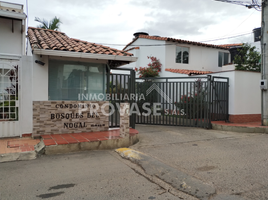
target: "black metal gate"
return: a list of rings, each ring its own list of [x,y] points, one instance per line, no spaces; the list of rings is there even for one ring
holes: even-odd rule
[[[135,129],[135,124],[162,125],[183,126],[196,127],[211,128],[211,121],[222,120],[228,121],[229,80],[228,78],[212,76],[211,75],[194,77],[177,77],[167,78],[163,77],[151,78],[135,78],[135,70],[125,70],[125,73],[116,73],[114,69],[113,72],[107,76],[107,94],[109,94],[110,110],[112,114],[110,117],[110,127],[120,127],[120,122],[119,105],[123,102],[130,102],[130,126]]]
[[[109,99],[107,99],[110,103],[110,113],[112,113],[109,118],[109,123],[110,123],[109,127],[111,128],[120,126],[120,113],[119,115],[120,103],[126,102],[130,103],[130,108],[135,99],[132,94],[135,94],[135,72],[134,70],[124,69],[120,69],[116,70],[112,69],[114,70],[107,76],[107,88],[108,88],[106,93],[109,94]],[[130,115],[130,127],[135,128],[135,117],[134,115]],[[123,71],[124,73],[121,72]]]
[[[136,123],[139,124],[166,125],[211,128],[211,120],[228,120],[228,88],[229,83],[228,78],[215,77],[211,78],[211,76],[200,76],[198,77],[186,77],[180,78],[176,77],[172,78],[142,78],[136,79],[136,90],[138,98],[136,102],[137,104],[138,112],[136,116]],[[222,78],[222,81],[217,80]]]
[[[229,78],[212,76],[211,88],[212,90],[211,97],[211,102],[212,106],[211,113],[211,120],[214,121],[220,121],[218,120],[224,121],[228,121],[228,117],[229,117],[228,113],[229,103]]]

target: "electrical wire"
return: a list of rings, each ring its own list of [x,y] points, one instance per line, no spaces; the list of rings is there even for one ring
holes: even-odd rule
[[[202,43],[206,42],[215,41],[221,40],[234,38],[239,37],[246,35],[252,34],[252,32],[247,32],[249,33],[246,33],[238,35],[228,37],[220,38],[212,39],[204,41],[196,41]],[[167,46],[176,45],[174,44],[158,44],[142,45],[136,45],[130,44],[132,45],[127,45],[130,47],[145,46]],[[117,46],[126,46],[125,44],[117,44],[101,43],[95,43],[101,45]],[[195,42],[194,40],[193,42]]]
[[[254,14],[254,10],[250,15],[237,26],[236,27],[236,28],[224,36],[225,37],[227,35],[231,34],[233,32],[239,27],[246,21]]]
[[[253,8],[258,11],[261,11],[262,9],[262,7],[258,0],[252,0],[252,3],[249,2],[239,1],[223,0],[214,0],[217,1],[223,2],[230,3],[238,5],[241,5],[246,7],[250,9]]]

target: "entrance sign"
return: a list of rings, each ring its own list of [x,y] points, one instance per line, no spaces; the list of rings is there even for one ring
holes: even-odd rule
[[[109,129],[109,116],[105,113],[109,113],[109,106],[108,101],[33,101],[33,136],[37,136],[49,134],[72,133],[86,132],[99,131],[104,131]]]

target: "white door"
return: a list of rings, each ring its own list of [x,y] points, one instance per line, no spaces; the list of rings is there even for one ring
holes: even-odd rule
[[[0,138],[7,137],[11,137],[20,136],[19,123],[18,113],[19,109],[19,72],[18,74],[19,68],[19,64],[20,62],[16,60],[8,60],[0,59]]]

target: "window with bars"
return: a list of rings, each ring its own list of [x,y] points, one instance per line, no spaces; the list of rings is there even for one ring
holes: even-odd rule
[[[18,120],[18,66],[14,66],[14,68],[9,68],[1,66],[0,71],[0,121],[5,120],[3,121],[9,120],[7,121],[14,120]]]

